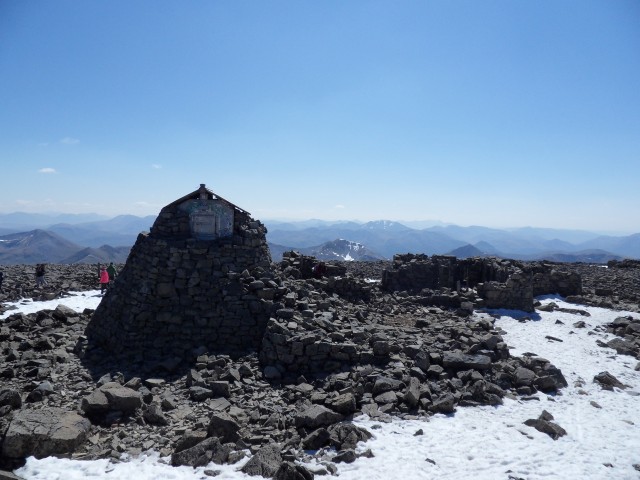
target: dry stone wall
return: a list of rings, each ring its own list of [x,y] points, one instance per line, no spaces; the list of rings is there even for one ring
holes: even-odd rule
[[[480,258],[458,259],[452,256],[433,256],[406,254],[394,256],[392,268],[383,271],[381,287],[387,291],[407,291],[416,292],[426,289],[432,290],[445,289],[457,290],[474,287],[481,299],[477,306],[489,308],[501,308],[521,310],[529,312],[534,312],[534,297],[546,294],[558,294],[563,296],[578,295],[582,292],[581,276],[577,273],[561,269],[555,264],[537,262],[529,263],[493,258]]]
[[[518,271],[511,275],[505,283],[493,282],[486,282],[477,285],[478,295],[483,299],[484,307],[492,309],[502,308],[507,309],[522,310],[528,312],[534,312],[533,289],[532,278],[531,274]]]
[[[204,349],[228,352],[238,352],[259,347],[271,312],[273,299],[285,293],[271,274],[271,259],[266,240],[266,228],[239,208],[233,214],[232,234],[211,240],[193,238],[189,212],[193,210],[194,198],[164,207],[149,234],[140,234],[123,269],[97,309],[86,330],[90,345],[102,347],[115,354],[142,356],[146,360],[160,360],[172,357],[187,358]]]
[[[467,286],[474,287],[479,283],[491,281],[505,282],[514,270],[512,263],[508,261],[491,258],[458,259],[453,256],[435,255],[430,257],[423,254],[403,254],[394,256],[392,268],[384,271],[382,277],[382,288],[387,291],[433,289],[447,288],[454,289]]]

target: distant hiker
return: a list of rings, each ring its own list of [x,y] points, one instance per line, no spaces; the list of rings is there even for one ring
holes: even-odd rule
[[[325,275],[327,270],[326,266],[324,262],[320,262],[316,264],[315,264],[312,269],[313,276],[316,278],[321,278]]]
[[[117,271],[115,266],[114,265],[111,261],[109,265],[106,269],[109,276],[109,285],[111,285],[115,279],[117,275]]]
[[[99,282],[100,284],[101,293],[102,295],[107,288],[109,283],[109,275],[106,269],[106,267],[102,266],[100,272]]]
[[[44,264],[37,264],[35,272],[36,280],[36,287],[39,288],[44,287],[47,283],[45,277],[45,273],[46,273]]]

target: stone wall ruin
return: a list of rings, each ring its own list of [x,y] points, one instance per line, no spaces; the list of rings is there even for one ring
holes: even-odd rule
[[[394,256],[392,268],[383,272],[381,287],[387,291],[413,291],[448,289],[455,291],[462,289],[475,288],[482,302],[479,306],[495,309],[501,308],[534,312],[534,297],[546,294],[558,294],[563,296],[578,295],[582,292],[582,284],[580,275],[574,272],[563,271],[559,266],[552,263],[538,262],[527,263],[497,258],[476,258],[458,259],[453,256],[429,256],[422,254],[405,254]]]

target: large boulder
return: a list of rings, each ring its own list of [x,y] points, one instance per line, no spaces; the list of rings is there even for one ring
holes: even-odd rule
[[[101,388],[107,399],[111,410],[118,410],[127,413],[133,413],[134,411],[142,406],[142,394],[130,388],[119,385],[107,384]]]
[[[270,444],[259,449],[256,453],[241,469],[242,472],[251,476],[257,476],[259,475],[268,478],[274,477],[280,468],[283,462],[279,445],[274,444]]]
[[[11,389],[2,389],[0,392],[0,407],[4,406],[8,406],[12,409],[17,409],[21,408],[22,404],[22,400],[19,391]]]
[[[331,444],[338,450],[355,449],[357,443],[361,441],[364,442],[372,438],[372,434],[366,430],[351,423],[339,423],[331,426],[327,429],[330,435]]]
[[[465,354],[461,352],[445,352],[443,356],[443,360],[442,364],[444,368],[452,369],[457,371],[462,370],[467,370],[471,369],[476,370],[486,370],[491,368],[491,359],[489,356],[480,354]]]
[[[236,442],[239,438],[240,426],[228,413],[222,412],[219,413],[215,413],[211,416],[208,428],[208,436],[221,438],[220,439],[223,443],[232,442]]]
[[[295,423],[297,427],[304,427],[314,429],[319,427],[326,426],[336,423],[344,419],[343,415],[321,405],[315,404],[298,413],[295,418]]]
[[[120,411],[126,414],[132,414],[137,409],[142,406],[142,393],[114,382],[108,382],[82,399],[81,404],[81,410],[91,417],[102,415],[110,411]]]
[[[314,474],[302,465],[297,465],[291,462],[283,462],[274,476],[274,480],[314,480]]]
[[[171,464],[174,466],[190,466],[195,467],[204,466],[212,462],[218,464],[222,464],[227,461],[231,450],[229,446],[221,444],[219,439],[215,437],[210,437],[190,448],[174,453],[171,457]]]
[[[86,440],[90,427],[90,421],[76,413],[56,408],[48,408],[37,410],[23,410],[16,412],[9,426],[2,444],[2,456],[10,458],[25,458],[29,456],[40,458],[58,454],[64,454],[72,452]]]
[[[219,439],[212,437],[206,439],[194,446],[171,455],[171,464],[175,467],[182,465],[187,465],[191,467],[201,467],[212,462],[221,465],[228,460],[231,449],[229,446],[221,444]]]

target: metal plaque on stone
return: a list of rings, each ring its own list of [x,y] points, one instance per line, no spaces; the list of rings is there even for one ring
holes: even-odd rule
[[[191,232],[193,237],[201,240],[211,240],[233,235],[233,208],[223,202],[212,200],[199,200],[190,205],[190,224]]]

